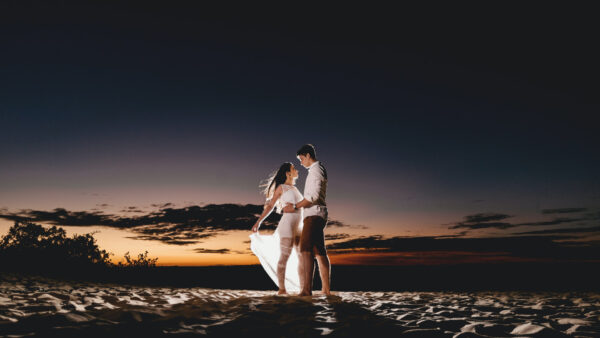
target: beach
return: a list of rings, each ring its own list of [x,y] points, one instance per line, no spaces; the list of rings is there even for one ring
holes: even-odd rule
[[[600,294],[596,292],[528,292],[524,291],[470,292],[402,292],[346,291],[327,296],[317,293],[314,297],[276,296],[274,291],[202,288],[198,287],[184,288],[142,286],[84,282],[71,282],[39,277],[23,277],[8,275],[0,278],[0,337],[43,336],[79,337],[144,335],[149,336],[186,336],[207,335],[211,336],[252,335],[291,337],[296,336],[362,336],[373,334],[380,336],[423,337],[600,337]]]

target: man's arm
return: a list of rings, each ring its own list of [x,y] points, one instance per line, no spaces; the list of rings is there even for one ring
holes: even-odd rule
[[[282,210],[285,213],[295,212],[298,209],[303,208],[307,208],[313,206],[315,201],[319,198],[319,196],[323,182],[323,176],[322,172],[318,171],[308,177],[306,184],[311,186],[313,189],[309,189],[309,193],[307,194],[303,200],[296,204],[296,209],[294,209],[293,205],[288,203]]]
[[[306,199],[303,199],[303,200],[296,204],[296,206],[298,209],[301,208],[307,208],[313,206],[313,203]]]
[[[281,210],[285,213],[292,213],[296,211],[301,208],[307,208],[313,205],[314,204],[306,199],[303,199],[303,200],[297,203],[296,204],[296,208],[295,210],[293,204],[289,203]]]

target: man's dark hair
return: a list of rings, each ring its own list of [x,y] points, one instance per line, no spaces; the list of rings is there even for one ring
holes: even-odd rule
[[[310,157],[314,160],[316,160],[316,154],[314,146],[311,144],[304,144],[297,152],[297,156],[302,155],[310,155]]]

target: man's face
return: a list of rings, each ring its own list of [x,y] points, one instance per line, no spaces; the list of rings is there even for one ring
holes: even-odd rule
[[[297,157],[303,167],[308,168],[309,166],[309,155],[298,155]]]

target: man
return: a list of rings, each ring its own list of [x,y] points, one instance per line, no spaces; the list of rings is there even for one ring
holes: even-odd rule
[[[293,212],[300,208],[304,208],[304,224],[300,240],[300,265],[304,272],[300,279],[302,285],[300,295],[312,295],[312,284],[314,273],[314,258],[316,257],[319,267],[323,294],[330,295],[330,262],[325,248],[324,237],[324,229],[326,225],[328,214],[325,201],[327,182],[327,173],[323,165],[317,160],[314,146],[310,144],[305,144],[297,152],[297,156],[302,166],[308,169],[308,175],[306,179],[304,194],[304,199],[295,205],[289,204],[282,210],[285,212]]]

